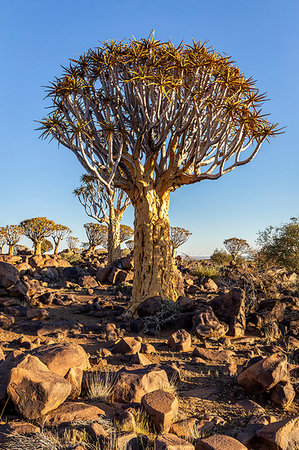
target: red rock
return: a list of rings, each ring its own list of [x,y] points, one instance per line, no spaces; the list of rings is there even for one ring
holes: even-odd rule
[[[227,324],[220,322],[215,315],[211,307],[207,305],[203,305],[200,309],[196,311],[193,317],[193,324],[195,333],[198,337],[202,338],[206,338],[213,337],[218,338],[224,336],[227,332],[229,328]]]
[[[141,400],[141,404],[150,418],[155,428],[158,432],[163,431],[167,432],[170,427],[172,422],[178,411],[178,400],[172,393],[161,390],[157,390],[147,394],[143,396]]]
[[[76,344],[69,344],[54,344],[34,349],[31,354],[38,357],[44,364],[46,364],[50,371],[64,377],[71,368],[80,368],[83,370],[89,369],[89,363],[88,356],[82,347]]]
[[[299,417],[295,417],[290,419],[290,418],[280,421],[272,423],[263,427],[257,434],[257,444],[263,446],[262,449],[273,450],[294,450],[299,448]]]
[[[141,343],[134,338],[132,337],[126,337],[124,338],[123,338],[112,347],[111,352],[115,354],[134,354],[140,352],[141,347]]]
[[[156,437],[155,442],[155,449],[158,450],[194,450],[194,445],[180,438],[173,434],[167,433],[160,435]]]
[[[71,387],[70,383],[60,376],[50,372],[44,371],[28,370],[20,368],[13,368],[11,372],[7,391],[13,402],[23,416],[30,420],[35,419],[58,407],[61,403],[62,404],[69,395],[71,391]]]
[[[145,366],[152,364],[152,363],[144,354],[140,353],[136,353],[132,358],[130,362],[132,363],[130,364],[135,364]]]
[[[141,348],[140,352],[145,354],[149,354],[156,353],[156,349],[155,348],[152,344],[147,343],[143,343],[141,344]]]
[[[65,378],[71,385],[72,389],[69,397],[73,399],[74,399],[80,396],[81,392],[82,381],[83,375],[83,371],[81,368],[77,367],[75,368],[71,368],[65,376]]]
[[[171,335],[168,340],[167,344],[173,351],[178,352],[182,351],[183,352],[187,352],[190,350],[191,344],[191,336],[186,330],[182,329],[180,329]]]
[[[286,356],[280,353],[275,353],[269,357],[263,359],[250,366],[242,372],[241,372],[237,378],[238,383],[248,392],[254,394],[259,394],[272,388],[282,380],[286,378],[288,374],[287,361]]]
[[[114,401],[123,402],[140,402],[142,397],[148,393],[157,390],[169,385],[168,377],[164,370],[152,368],[153,367],[137,368],[125,367],[118,372],[117,376],[117,380],[114,386],[113,395],[114,393]]]
[[[282,408],[284,409],[291,405],[295,397],[296,393],[292,385],[289,381],[280,381],[273,389],[270,394],[270,396],[271,400]]]
[[[11,264],[4,262],[0,261],[0,287],[7,288],[9,288],[16,284],[19,280],[19,273],[17,269]]]
[[[218,434],[200,440],[196,443],[195,450],[247,450],[247,448],[239,441],[229,436]]]
[[[97,421],[99,418],[99,416],[105,416],[105,412],[97,406],[81,402],[66,402],[55,410],[47,414],[43,419],[43,425],[50,427],[56,427],[62,424],[72,423],[77,420],[80,421]]]
[[[246,328],[245,303],[245,292],[239,288],[235,288],[226,294],[217,297],[212,300],[210,304],[219,320],[223,321],[229,325],[228,335],[239,337],[244,336]]]

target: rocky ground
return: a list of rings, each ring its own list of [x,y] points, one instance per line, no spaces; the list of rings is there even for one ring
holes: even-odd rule
[[[208,264],[177,261],[185,293],[176,303],[164,302],[158,297],[150,298],[139,307],[137,316],[132,319],[126,318],[125,311],[131,295],[133,272],[133,261],[130,255],[107,266],[103,255],[80,255],[64,254],[64,258],[51,256],[39,257],[28,255],[10,257],[2,255],[0,263],[0,416],[0,449],[152,449],[277,449],[288,450],[299,449],[299,368],[298,364],[299,350],[299,300],[295,274],[288,274],[284,271],[258,271],[252,267],[227,267],[217,270]]]

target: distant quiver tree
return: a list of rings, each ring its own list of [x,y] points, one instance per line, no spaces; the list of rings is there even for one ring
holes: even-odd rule
[[[42,253],[41,247],[43,240],[51,235],[55,227],[55,223],[51,220],[50,220],[45,217],[38,217],[24,220],[20,223],[20,226],[23,230],[24,235],[32,241],[34,245],[34,255],[41,255]]]
[[[87,215],[98,221],[100,223],[106,223],[108,227],[108,261],[109,263],[121,257],[120,224],[123,215],[130,203],[130,201],[126,193],[122,190],[118,188],[108,187],[97,178],[90,175],[86,174],[81,177],[81,183],[80,187],[74,190],[74,193],[84,208]]]
[[[235,263],[237,259],[237,257],[248,252],[250,247],[246,240],[234,237],[227,239],[223,242],[226,249],[230,254],[232,258],[232,262]]]
[[[54,228],[52,233],[51,236],[54,243],[54,254],[57,255],[58,253],[59,246],[62,240],[67,239],[70,235],[72,231],[71,230],[71,229],[66,226],[60,224],[56,224]]]
[[[3,248],[6,242],[5,238],[5,234],[4,227],[0,227],[0,254],[4,253],[3,252]]]
[[[269,123],[262,114],[260,106],[266,97],[255,88],[252,78],[246,78],[227,56],[223,56],[204,44],[194,42],[190,45],[156,41],[153,34],[147,39],[102,43],[100,47],[88,51],[76,60],[71,60],[70,66],[46,89],[53,107],[48,116],[41,121],[42,138],[53,138],[73,152],[87,172],[100,180],[104,186],[123,189],[130,199],[135,211],[134,242],[135,271],[132,296],[129,313],[134,313],[139,304],[149,297],[159,295],[164,299],[177,299],[175,270],[171,253],[168,212],[170,192],[184,185],[207,180],[215,180],[234,169],[251,161],[260,149],[263,142],[278,133],[277,125]]]
[[[16,225],[7,225],[4,229],[5,237],[5,241],[9,248],[8,254],[12,256],[14,253],[14,249],[16,245],[20,240],[24,233],[23,229],[20,226]]]
[[[84,225],[85,231],[87,236],[89,245],[88,250],[92,252],[96,249],[97,245],[102,247],[107,248],[108,234],[108,230],[107,226],[97,223],[87,223],[85,224]]]
[[[192,234],[190,231],[183,228],[177,227],[170,227],[170,240],[173,258],[175,257],[175,253],[176,249],[182,245],[188,240],[190,235]]]

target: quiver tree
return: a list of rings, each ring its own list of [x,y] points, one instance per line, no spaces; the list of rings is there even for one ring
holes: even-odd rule
[[[92,252],[95,250],[97,246],[101,246],[105,248],[107,248],[108,236],[108,230],[107,226],[95,223],[88,223],[84,224],[85,231],[88,239],[89,245],[88,251]]]
[[[247,244],[246,240],[234,237],[227,239],[223,242],[226,249],[230,254],[232,258],[232,263],[236,263],[237,257],[248,252],[250,248],[248,242]]]
[[[34,255],[40,255],[42,254],[41,250],[41,246],[44,239],[51,236],[55,227],[55,223],[51,220],[50,220],[45,217],[35,217],[37,218],[27,219],[20,223],[20,227],[23,229],[24,235],[32,241],[34,245]]]
[[[123,190],[112,187],[114,186],[109,187],[101,182],[98,178],[86,174],[81,177],[81,186],[73,191],[84,208],[87,215],[98,221],[100,223],[106,223],[108,227],[108,261],[109,263],[116,259],[120,258],[121,254],[121,250],[120,246],[121,242],[120,235],[120,223],[123,215],[130,203],[130,201],[127,195]]]
[[[139,304],[148,297],[159,295],[164,299],[177,299],[175,276],[169,236],[169,193],[182,186],[206,180],[215,180],[234,169],[251,161],[258,152],[263,142],[278,132],[276,125],[268,122],[261,113],[260,105],[266,98],[257,91],[251,78],[246,78],[227,56],[222,55],[200,43],[189,45],[158,42],[153,35],[146,39],[104,43],[98,48],[90,50],[72,62],[65,72],[48,87],[48,94],[53,108],[48,117],[41,121],[42,136],[54,138],[61,144],[72,151],[89,174],[99,179],[108,189],[112,187],[119,188],[126,192],[135,210],[134,245],[135,272],[130,312],[134,312]]]
[[[67,243],[68,249],[72,251],[77,247],[79,243],[79,239],[77,237],[69,236],[67,239]]]
[[[4,253],[3,252],[3,248],[6,242],[5,238],[5,234],[4,227],[0,227],[0,254]]]
[[[51,235],[52,239],[54,243],[54,254],[56,255],[58,254],[59,244],[60,244],[62,240],[67,239],[71,232],[72,232],[67,226],[63,226],[63,225],[58,224],[56,225],[55,225],[54,229]]]
[[[127,247],[130,251],[134,250],[134,240],[132,239],[133,240],[129,240],[125,242],[125,243]]]
[[[192,234],[190,231],[183,228],[177,227],[170,227],[170,240],[172,252],[172,256],[174,259],[176,249],[182,245],[188,240],[190,235]]]
[[[53,246],[51,242],[47,239],[45,239],[42,241],[41,248],[41,254],[47,253],[53,250]]]
[[[4,228],[5,238],[5,243],[9,246],[9,250],[8,254],[12,256],[14,253],[14,249],[15,245],[19,242],[24,233],[23,229],[19,226],[15,225],[8,225]]]

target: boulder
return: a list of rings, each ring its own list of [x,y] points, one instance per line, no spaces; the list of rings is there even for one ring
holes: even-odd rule
[[[137,311],[139,317],[143,317],[152,316],[159,312],[161,310],[162,306],[162,300],[160,296],[153,296],[155,297],[150,297],[148,298],[142,303],[138,306]]]
[[[108,444],[107,448],[115,449],[128,450],[139,450],[140,448],[137,435],[135,433],[131,432],[121,432],[116,435],[113,439],[114,440],[110,440],[110,445]]]
[[[270,399],[280,407],[284,409],[291,405],[295,397],[296,393],[292,385],[289,381],[280,381],[273,389],[270,394]]]
[[[235,288],[226,294],[221,295],[213,299],[210,304],[218,319],[224,322],[229,325],[228,335],[238,337],[244,336],[246,328],[245,303],[245,292],[241,289]]]
[[[111,352],[115,354],[134,354],[140,352],[141,348],[141,342],[132,337],[126,337],[124,338],[123,338],[119,341],[112,347]]]
[[[6,441],[8,436],[17,434],[18,435],[29,435],[37,433],[40,433],[40,427],[36,426],[31,423],[22,421],[17,422],[13,421],[9,422],[0,424],[0,444],[4,444]]]
[[[97,281],[91,276],[89,275],[85,275],[79,279],[79,284],[84,288],[94,288],[99,286]]]
[[[123,402],[140,402],[143,396],[148,393],[157,390],[169,385],[168,377],[165,371],[160,369],[149,366],[148,367],[142,368],[126,367],[120,370],[117,375],[117,379],[113,389],[114,401]]]
[[[156,390],[144,395],[141,400],[141,404],[150,418],[157,432],[163,431],[167,432],[169,429],[178,411],[178,401],[176,397],[172,393],[161,390]]]
[[[202,305],[195,313],[193,317],[193,325],[195,333],[199,338],[208,338],[213,337],[218,338],[222,337],[227,333],[229,329],[228,325],[219,321],[214,313],[212,308],[207,305]]]
[[[17,269],[11,264],[4,262],[0,261],[0,287],[5,288],[9,288],[16,284],[19,280],[19,273]]]
[[[88,356],[82,347],[76,344],[68,343],[70,344],[54,344],[42,347],[39,347],[30,352],[31,354],[38,357],[48,368],[52,372],[63,377],[64,377],[71,368],[79,368],[85,370],[90,367],[89,362]]]
[[[248,392],[252,394],[260,394],[271,389],[272,388],[288,376],[287,357],[280,353],[275,353],[269,357],[262,359],[247,368],[242,372],[241,372],[237,378],[238,383]]]
[[[182,329],[180,329],[171,335],[168,340],[167,344],[169,348],[176,352],[180,352],[180,351],[184,352],[188,352],[190,350],[191,344],[191,336],[186,330]]]
[[[204,439],[201,439],[196,443],[195,450],[248,450],[242,443],[235,439],[226,435],[216,434]]]
[[[99,268],[96,274],[96,280],[101,283],[101,284],[106,282],[111,270],[112,270],[113,266],[111,264],[103,268]]]
[[[72,390],[71,388],[70,398],[74,399],[75,398],[79,397],[81,393],[81,389],[83,376],[83,371],[81,368],[77,367],[75,368],[70,368],[66,375],[65,374],[65,379],[71,384]]]
[[[194,450],[194,445],[187,441],[180,438],[173,434],[168,433],[164,433],[156,437],[155,442],[155,449],[158,450]]]
[[[256,440],[258,445],[261,446],[257,448],[261,448],[269,450],[294,450],[299,448],[299,417],[293,417],[281,421],[275,422],[265,426],[258,431]]]
[[[130,362],[132,363],[130,364],[135,364],[145,366],[152,364],[152,363],[144,354],[140,353],[136,353],[132,358]]]
[[[7,391],[13,402],[22,415],[29,420],[36,419],[55,409],[66,400],[71,391],[71,386],[69,382],[60,376],[45,370],[44,371],[36,370],[28,370],[21,368],[13,368],[11,372]]]
[[[43,425],[49,427],[57,427],[63,424],[71,423],[75,421],[97,421],[100,416],[105,416],[105,412],[97,406],[81,402],[66,402],[55,410],[49,413],[43,417]]]

